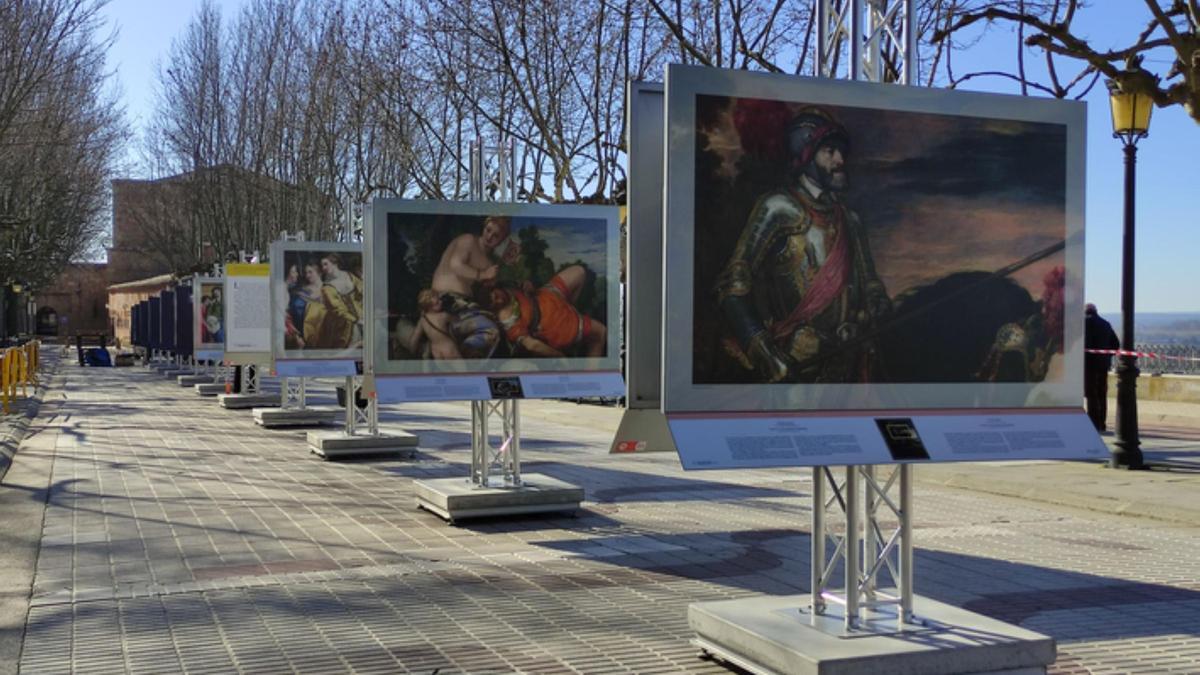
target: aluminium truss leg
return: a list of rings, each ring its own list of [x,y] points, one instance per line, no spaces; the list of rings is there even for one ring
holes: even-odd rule
[[[913,582],[914,578],[912,528],[913,499],[912,494],[912,465],[904,464],[899,467],[900,475],[900,558],[898,582],[901,602],[900,620],[902,624],[914,624],[913,609]]]
[[[379,435],[378,424],[378,403],[375,397],[368,398],[366,408],[360,409],[357,404],[358,394],[361,387],[361,379],[355,376],[345,376],[345,412],[343,433],[347,436],[353,436],[358,434],[360,430],[365,431],[366,435],[374,437]]]
[[[812,621],[816,623],[817,617],[824,614],[826,610],[824,581],[826,568],[825,549],[826,530],[825,525],[825,467],[812,467],[812,523],[810,543],[811,547],[811,559],[810,580]]]
[[[852,631],[858,627],[859,613],[859,579],[861,567],[859,533],[859,502],[858,467],[848,465],[846,469],[845,496],[845,516],[846,524],[844,556],[845,631]]]
[[[497,401],[472,401],[472,452],[471,483],[479,487],[488,487],[493,474],[500,474],[506,486],[517,487],[522,484],[520,464],[520,421],[518,401],[506,399]],[[489,431],[490,418],[497,418],[503,434],[499,446],[492,447]]]

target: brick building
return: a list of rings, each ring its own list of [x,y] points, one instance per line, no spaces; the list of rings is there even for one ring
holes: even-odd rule
[[[133,305],[160,293],[173,285],[175,279],[173,275],[164,274],[156,276],[112,285],[107,288],[107,299],[108,311],[111,318],[111,333],[117,344],[124,346],[129,345],[131,329],[130,319]]]
[[[165,258],[151,249],[145,228],[149,218],[163,210],[162,205],[172,200],[175,189],[174,178],[157,180],[142,180],[122,179],[112,180],[112,246],[107,249],[108,271],[108,284],[117,284],[144,279],[172,272]]]
[[[37,293],[34,298],[36,304],[35,331],[38,335],[49,337],[65,337],[77,334],[108,333],[109,316],[107,309],[107,265],[103,263],[72,263],[55,281],[51,287]]]
[[[48,335],[69,336],[79,333],[105,332],[127,343],[129,335],[129,306],[171,284],[173,275],[204,268],[239,248],[262,249],[283,230],[304,231],[312,241],[333,235],[331,200],[310,187],[295,186],[226,165],[199,171],[152,180],[118,179],[112,181],[112,244],[107,250],[107,263],[83,263],[69,266],[49,290],[37,295],[38,324]],[[197,225],[196,218],[224,222],[218,229],[226,241],[220,251],[198,233],[213,231]]]

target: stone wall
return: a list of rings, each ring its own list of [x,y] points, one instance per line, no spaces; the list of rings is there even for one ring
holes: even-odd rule
[[[38,309],[38,325],[41,333],[49,336],[66,337],[81,333],[109,333],[109,314],[107,306],[107,266],[103,263],[71,263],[49,288],[36,294],[35,299]],[[53,328],[52,332],[46,330],[47,326]]]

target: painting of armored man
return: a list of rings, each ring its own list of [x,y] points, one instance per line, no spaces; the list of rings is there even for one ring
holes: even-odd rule
[[[1067,228],[1067,127],[1061,124],[777,100],[700,94],[695,97],[695,153],[692,384],[859,384],[1040,382],[1062,377],[1064,341],[1065,244]]]
[[[479,370],[488,370],[487,364],[518,359],[598,359],[610,356],[610,302],[609,220],[602,218],[569,216],[569,207],[559,207],[561,215],[526,215],[503,212],[475,214],[448,212],[387,214],[387,282],[388,360],[401,361],[473,362]]]

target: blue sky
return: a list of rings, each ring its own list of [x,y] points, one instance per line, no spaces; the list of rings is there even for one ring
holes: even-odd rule
[[[1150,135],[1139,144],[1137,198],[1137,282],[1136,305],[1139,312],[1200,311],[1200,296],[1195,292],[1200,278],[1200,224],[1192,195],[1200,183],[1200,127],[1177,108],[1155,110]],[[1106,91],[1101,83],[1088,96],[1086,297],[1112,318],[1119,314],[1123,180],[1121,143],[1112,138]],[[154,64],[166,56],[172,39],[182,31],[201,0],[113,0],[103,11],[119,33],[108,63],[116,73],[131,122],[139,133],[152,111]],[[1149,14],[1142,3],[1131,0],[1106,0],[1080,13],[1075,25],[1098,48],[1126,46],[1132,35],[1143,26]],[[957,73],[978,69],[1011,70],[1015,67],[1014,35],[996,29],[992,37],[954,56]],[[1015,85],[1004,80],[973,80],[967,88],[1016,94]],[[1162,73],[1168,68],[1165,54],[1154,54],[1146,62],[1147,69]],[[231,17],[246,0],[216,0],[225,17]],[[1026,60],[1032,66],[1042,61],[1040,53]],[[1071,72],[1072,66],[1064,61],[1062,72]]]

